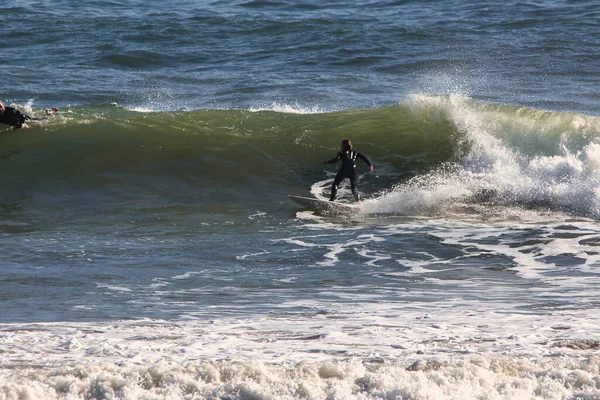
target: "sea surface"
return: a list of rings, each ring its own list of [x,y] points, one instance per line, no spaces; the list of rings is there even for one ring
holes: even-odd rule
[[[0,125],[0,400],[79,399],[365,400],[420,399],[600,399],[600,2],[588,0],[505,1],[429,0],[326,1],[314,0],[33,1],[9,0],[0,6],[0,100],[33,116],[43,116],[46,108],[59,107],[60,113],[16,131]],[[359,160],[360,211],[350,215],[316,214],[288,200],[288,193],[327,199],[338,166],[322,164],[335,156],[344,138],[375,165],[373,173]],[[340,190],[340,202],[352,201],[347,180]]]

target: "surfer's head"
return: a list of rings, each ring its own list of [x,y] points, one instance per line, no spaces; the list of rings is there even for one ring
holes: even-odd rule
[[[343,140],[341,143],[341,150],[343,151],[347,151],[352,150],[352,144],[350,140]]]

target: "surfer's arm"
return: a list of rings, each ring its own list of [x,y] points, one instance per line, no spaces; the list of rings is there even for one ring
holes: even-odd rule
[[[334,164],[338,162],[341,158],[341,156],[339,152],[338,155],[334,158],[330,160],[324,162],[325,165],[330,164]]]
[[[374,167],[368,159],[368,158],[360,153],[357,153],[357,157],[364,161],[367,165],[369,167],[369,171],[371,171],[371,173],[374,169]]]
[[[23,114],[27,120],[38,121],[46,120],[47,119],[52,115],[59,111],[59,109],[57,108],[50,108],[52,109],[47,109],[45,112],[46,115],[41,117],[32,117],[25,114]]]

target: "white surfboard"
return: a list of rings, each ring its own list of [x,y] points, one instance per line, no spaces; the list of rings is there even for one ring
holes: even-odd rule
[[[342,215],[355,214],[359,212],[360,208],[358,205],[341,203],[300,196],[292,195],[288,195],[289,198],[298,204],[308,209],[321,214],[330,215]]]

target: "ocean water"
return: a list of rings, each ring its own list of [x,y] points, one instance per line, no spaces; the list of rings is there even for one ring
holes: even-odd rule
[[[0,100],[36,117],[49,107],[59,107],[61,113],[17,131],[0,125],[0,399],[274,399],[600,399],[600,55],[600,4],[593,1],[301,1],[12,1],[1,6]],[[373,173],[358,162],[361,211],[350,216],[318,215],[288,200],[288,193],[327,199],[336,168],[322,163],[335,156],[342,139],[347,139],[376,166]],[[351,201],[348,182],[340,189],[340,202]]]

